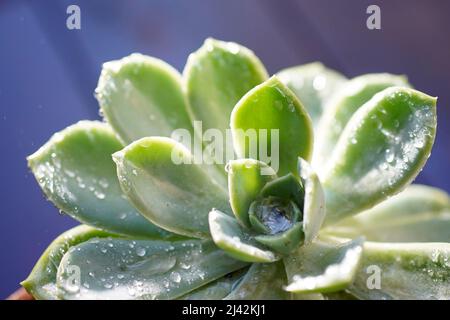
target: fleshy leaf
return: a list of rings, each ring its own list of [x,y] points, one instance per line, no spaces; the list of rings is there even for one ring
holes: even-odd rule
[[[368,74],[356,77],[345,83],[329,102],[325,113],[321,120],[317,129],[317,143],[314,156],[313,165],[318,170],[324,166],[328,161],[344,129],[354,113],[377,93],[387,88],[394,86],[410,86],[405,76],[394,75],[385,73],[379,74]]]
[[[290,292],[302,293],[327,292],[333,292],[341,290],[345,288],[351,283],[358,268],[362,252],[362,238],[340,244],[318,241],[300,247],[297,252],[284,259],[287,274],[289,281],[289,285],[284,289]]]
[[[246,274],[232,292],[223,299],[226,300],[285,300],[290,298],[290,293],[285,292],[282,288],[286,281],[286,275],[283,263],[279,261],[274,263],[256,263],[252,265]]]
[[[227,166],[228,176],[228,184],[231,207],[235,216],[243,226],[250,227],[248,216],[249,207],[259,194],[266,183],[274,179],[276,176],[275,172],[267,165],[257,160],[251,159],[240,159],[238,160],[230,161]]]
[[[304,235],[306,243],[310,243],[318,234],[324,220],[326,212],[325,207],[324,191],[323,190],[319,179],[317,175],[306,161],[300,158],[298,160],[298,165],[299,175],[302,181],[304,188],[303,226]]]
[[[242,268],[247,264],[229,257],[221,250],[217,249],[211,241],[199,240],[191,240],[170,242],[162,241],[141,241],[114,239],[109,240],[95,239],[83,243],[70,249],[64,256],[58,269],[57,284],[61,291],[61,297],[67,299],[174,299],[184,295],[235,270]],[[79,269],[80,283],[73,282],[75,266]]]
[[[354,114],[347,125],[338,142],[327,168],[321,177],[325,193],[327,213],[326,223],[331,223],[350,215],[372,207],[378,203],[399,192],[415,178],[424,165],[430,154],[436,132],[436,99],[413,89],[398,87],[391,87],[377,94]]]
[[[334,235],[348,238],[363,235],[368,241],[393,242],[445,242],[450,241],[450,200],[448,195],[444,192],[438,189],[426,186],[418,185],[412,185],[399,194],[360,214],[350,217],[331,227],[324,231],[329,232]]]
[[[313,132],[311,119],[303,106],[294,94],[274,76],[262,84],[252,89],[238,102],[233,110],[230,122],[235,150],[239,158],[255,158],[268,164],[281,176],[291,173],[296,175],[297,157],[301,157],[308,160],[312,156],[313,140]]]
[[[107,124],[94,121],[81,121],[53,135],[51,139],[35,153],[28,157],[28,163],[38,182],[47,197],[61,210],[81,222],[92,226],[117,233],[139,237],[156,238],[170,237],[172,234],[155,226],[140,215],[130,204],[120,188],[111,155],[123,147]]]
[[[450,243],[388,243],[366,242],[364,246],[364,251],[360,268],[356,275],[353,285],[349,287],[349,291],[360,299],[400,299],[413,300],[448,299],[450,295]]]
[[[213,239],[217,246],[225,251],[234,258],[248,262],[272,262],[280,259],[274,252],[272,252],[264,248],[252,238],[254,237],[240,225],[237,220],[215,209],[209,213],[209,219],[210,231]]]
[[[295,202],[298,208],[302,209],[304,204],[304,191],[299,179],[292,174],[288,174],[267,183],[261,191],[261,197],[267,197],[271,196],[281,198],[287,198]]]
[[[303,226],[301,222],[297,222],[291,227],[287,230],[283,232],[277,234],[269,235],[264,235],[254,236],[255,240],[278,253],[285,254],[285,255],[289,254],[299,246],[303,242],[304,238]]]
[[[113,236],[112,234],[84,225],[80,225],[65,232],[56,238],[48,247],[44,252],[27,278],[27,279],[20,283],[36,300],[58,300],[56,283],[57,269],[63,256],[70,248],[88,240],[92,238],[100,238]]]
[[[203,129],[217,129],[224,133],[229,127],[229,117],[234,106],[244,94],[257,85],[267,79],[267,72],[262,64],[252,51],[242,46],[232,42],[223,42],[209,38],[204,42],[203,46],[189,56],[186,66],[183,72],[186,86],[186,92],[193,114],[193,120],[202,121]]]
[[[139,54],[133,54],[122,59],[105,63],[103,67],[96,91],[96,96],[104,116],[123,142],[127,144],[143,137],[152,136],[170,136],[175,129],[186,129],[192,132],[192,127],[185,98],[182,89],[181,75],[173,68],[162,60]]]
[[[228,274],[223,277],[208,284],[195,290],[180,298],[180,300],[219,300],[227,297],[242,279],[247,272],[248,268],[245,268],[229,274]]]
[[[209,238],[208,214],[211,208],[216,207],[231,213],[227,197],[227,191],[209,175],[203,166],[195,164],[193,157],[184,146],[169,138],[157,137],[151,137],[138,140],[112,156],[117,165],[117,172],[122,188],[130,200],[141,214],[157,225],[165,229],[181,235],[203,238]]]
[[[343,84],[347,81],[346,77],[334,70],[327,68],[320,62],[314,62],[307,64],[293,67],[282,70],[277,73],[278,78],[295,93],[307,110],[315,126],[317,125],[331,96],[341,88]]]

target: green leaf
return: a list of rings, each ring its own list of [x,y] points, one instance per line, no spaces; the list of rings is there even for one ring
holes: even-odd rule
[[[360,238],[346,243],[338,244],[329,242],[317,241],[299,248],[297,252],[284,259],[287,274],[289,281],[289,285],[284,289],[290,292],[301,293],[310,293],[319,292],[323,293],[339,291],[347,287],[352,281],[358,267],[362,253],[362,246],[363,240]]]
[[[317,129],[317,138],[313,164],[315,168],[321,169],[328,161],[344,129],[354,113],[377,93],[389,87],[396,86],[410,86],[406,77],[384,73],[379,74],[368,74],[356,77],[345,83],[337,93],[329,102],[326,110]]]
[[[28,164],[45,194],[59,209],[81,222],[95,227],[121,234],[152,238],[158,238],[171,237],[171,234],[153,225],[144,218],[131,206],[120,188],[111,155],[123,147],[107,124],[94,121],[81,121],[53,135],[51,139],[35,153],[28,157]]]
[[[56,238],[47,248],[37,262],[27,279],[21,282],[21,285],[37,300],[53,300],[58,299],[57,292],[56,281],[57,269],[64,254],[72,247],[80,243],[87,241],[92,238],[100,238],[113,236],[112,234],[84,225],[80,225],[65,232]]]
[[[289,254],[294,250],[301,244],[304,239],[303,225],[301,222],[297,222],[287,230],[283,232],[276,234],[254,236],[255,240],[278,253],[284,254],[285,255]]]
[[[262,162],[252,159],[241,159],[231,161],[227,164],[228,178],[228,185],[231,207],[235,216],[242,225],[250,228],[248,213],[250,205],[257,197],[266,183],[274,179],[276,176],[275,172],[268,166]]]
[[[311,120],[305,109],[294,94],[274,76],[262,84],[252,89],[237,103],[231,115],[231,128],[235,150],[239,158],[255,158],[268,164],[281,176],[291,173],[296,175],[297,157],[301,157],[308,160],[312,156],[313,140],[313,132]]]
[[[436,99],[413,89],[398,87],[391,87],[377,94],[353,115],[337,144],[334,152],[328,164],[321,177],[326,197],[327,216],[326,223],[331,223],[350,215],[369,208],[402,190],[416,177],[429,157],[436,133]]]
[[[331,96],[341,88],[343,84],[347,81],[346,77],[334,70],[327,68],[320,62],[314,62],[308,64],[287,68],[277,73],[277,77],[287,86],[293,91],[305,107],[310,115],[314,125],[316,127],[324,111]]]
[[[210,231],[213,239],[217,246],[225,251],[234,258],[248,262],[273,262],[280,259],[275,253],[262,247],[258,242],[253,239],[253,235],[251,234],[240,225],[237,220],[217,210],[213,209],[209,215],[209,219]]]
[[[210,176],[204,166],[195,164],[193,157],[186,148],[172,139],[160,137],[141,138],[112,156],[117,165],[117,172],[122,188],[132,203],[144,216],[157,225],[165,229],[181,235],[203,238],[209,238],[208,214],[211,208],[216,207],[227,212],[231,212],[228,201],[227,192],[221,185]]]
[[[350,217],[331,227],[324,231],[330,232],[331,234],[348,238],[363,235],[368,241],[393,242],[446,242],[450,240],[450,198],[446,193],[438,189],[420,185],[412,185],[399,194],[360,214]]]
[[[299,179],[292,174],[288,174],[267,183],[261,191],[261,197],[269,197],[269,196],[292,200],[300,209],[303,208],[304,202],[304,191]]]
[[[243,278],[232,292],[223,299],[226,300],[285,300],[290,298],[290,294],[284,291],[282,287],[286,282],[286,275],[283,263],[281,261],[273,263],[254,263]]]
[[[233,289],[242,279],[247,272],[248,268],[245,268],[229,274],[204,286],[197,289],[178,299],[181,300],[220,300],[226,297],[231,293]]]
[[[349,287],[349,291],[360,299],[400,299],[413,300],[448,299],[450,295],[450,243],[388,243],[366,242],[364,246],[364,251],[360,268],[356,275],[353,285]],[[377,283],[378,276],[380,281]]]
[[[170,136],[175,129],[186,129],[192,132],[192,127],[185,98],[182,89],[181,75],[171,66],[159,59],[139,54],[133,54],[122,59],[105,63],[102,70],[96,90],[96,96],[104,116],[123,142],[127,144],[143,137],[152,136]]]
[[[61,297],[67,299],[174,299],[182,296],[235,270],[243,268],[246,264],[240,261],[229,258],[222,250],[218,250],[211,241],[197,240],[191,240],[170,242],[162,241],[141,241],[114,239],[107,240],[95,239],[81,244],[69,250],[64,256],[58,269],[57,284],[61,291]],[[75,267],[79,269],[79,284],[73,281]]]
[[[244,94],[267,78],[267,72],[262,64],[252,51],[235,43],[218,41],[210,38],[204,42],[202,47],[190,55],[183,73],[186,87],[186,92],[193,114],[193,120],[202,121],[203,129],[219,129],[224,133],[229,127],[230,114],[234,106]]]
[[[306,243],[310,243],[318,234],[326,215],[324,193],[319,178],[308,163],[299,157],[298,162],[298,169],[304,188],[303,226],[304,235]]]

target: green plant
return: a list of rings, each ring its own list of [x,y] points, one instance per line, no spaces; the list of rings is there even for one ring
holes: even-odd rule
[[[28,158],[29,165],[46,196],[62,211],[84,224],[62,234],[47,249],[22,285],[37,299],[335,299],[359,298],[364,299],[450,298],[450,200],[444,192],[425,186],[408,186],[422,168],[430,154],[436,131],[436,99],[411,88],[405,77],[386,74],[370,74],[347,80],[344,76],[317,63],[286,69],[269,79],[263,66],[251,51],[239,45],[208,39],[200,49],[189,57],[183,76],[161,60],[136,54],[104,64],[96,93],[106,123],[82,121],[57,133],[40,149]],[[226,136],[230,123],[234,150],[238,157],[224,167],[210,160],[217,156],[206,142],[197,146],[207,158],[197,161],[189,149],[191,142],[167,138],[177,131],[196,137],[193,121],[200,121],[204,129],[213,129],[209,142]],[[252,153],[251,139],[243,133],[256,129],[257,153]],[[270,163],[263,156],[263,146],[269,151]],[[263,130],[275,130],[276,136],[270,136]]]

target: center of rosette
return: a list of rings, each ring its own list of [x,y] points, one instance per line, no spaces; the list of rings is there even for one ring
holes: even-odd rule
[[[291,228],[298,219],[300,211],[295,203],[292,201],[275,197],[268,197],[254,201],[250,207],[249,216],[252,227],[255,231],[273,235],[281,233]]]

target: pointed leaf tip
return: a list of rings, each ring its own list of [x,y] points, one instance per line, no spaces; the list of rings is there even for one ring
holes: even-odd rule
[[[198,50],[190,55],[183,72],[186,93],[192,112],[193,120],[202,121],[203,128],[208,129],[212,128],[220,130],[224,133],[229,126],[229,116],[234,106],[244,94],[257,85],[267,79],[267,72],[261,62],[252,51],[234,42],[225,42],[208,38]]]
[[[351,118],[340,138],[326,168],[321,176],[326,195],[327,215],[326,223],[331,223],[347,216],[369,208],[389,197],[399,192],[413,180],[423,167],[431,152],[436,133],[436,99],[413,89],[402,87],[391,87],[377,94],[356,112]]]
[[[48,198],[62,211],[81,222],[102,229],[121,234],[147,238],[154,238],[169,237],[173,235],[155,226],[139,214],[129,203],[125,197],[119,185],[114,164],[111,155],[122,148],[122,145],[116,137],[108,124],[95,121],[81,121],[53,135],[51,139],[28,159],[30,167],[40,186]]]
[[[280,71],[276,74],[282,82],[290,88],[304,105],[312,119],[315,128],[316,128],[323,113],[327,113],[328,102],[333,95],[340,89],[347,80],[345,76],[334,70],[328,68],[319,62],[314,62],[303,65],[291,67]]]
[[[402,75],[396,75],[385,73],[373,73],[359,76],[352,79],[343,84],[340,88],[329,100],[326,107],[326,111],[320,121],[317,130],[317,144],[313,159],[313,163],[316,168],[321,169],[326,165],[342,133],[353,114],[377,93],[387,88],[395,86],[400,86],[409,87],[408,79]]]
[[[146,136],[170,136],[174,130],[182,128],[192,132],[192,128],[187,104],[182,88],[182,79],[180,74],[172,67],[163,61],[158,59],[140,54],[133,54],[119,60],[111,61],[104,64],[95,93],[100,106],[102,115],[114,129],[122,141],[126,144]]]
[[[230,122],[235,150],[239,157],[253,158],[264,162],[271,166],[280,176],[290,173],[297,175],[297,160],[299,156],[306,159],[311,159],[313,144],[313,132],[311,119],[305,109],[297,98],[277,77],[273,76],[265,82],[249,91],[235,106],[232,113]]]

